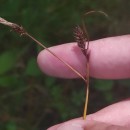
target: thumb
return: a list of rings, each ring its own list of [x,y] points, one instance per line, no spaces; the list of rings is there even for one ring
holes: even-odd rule
[[[85,130],[84,127],[85,129],[86,121],[85,121],[80,118],[76,118],[78,119],[75,119],[68,121],[67,122],[56,125],[46,130]]]
[[[85,130],[80,124],[72,123],[70,124],[69,122],[68,124],[64,124],[58,127],[56,130]]]
[[[120,125],[114,125],[109,123],[99,122],[101,121],[96,121],[92,119],[83,120],[81,118],[77,119],[75,121],[75,119],[61,124],[54,126],[46,130],[130,130],[128,127],[118,126]]]
[[[129,130],[129,128],[117,125],[115,125],[108,123],[101,122],[93,120],[87,120],[87,122],[84,130]]]
[[[70,121],[65,123],[63,123],[57,126],[54,126],[48,129],[49,130],[129,130],[129,129],[128,127],[118,126],[120,125],[115,125],[108,123],[101,122],[93,120],[87,120],[85,121],[81,120],[77,119],[79,120]]]

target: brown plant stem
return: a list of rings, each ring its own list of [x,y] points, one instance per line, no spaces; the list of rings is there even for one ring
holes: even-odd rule
[[[87,67],[86,71],[87,69],[86,78],[86,82],[85,80],[86,88],[86,95],[84,107],[83,116],[84,121],[85,120],[87,115],[88,108],[89,94],[89,61],[87,61]]]
[[[84,16],[87,15],[94,13],[99,13],[103,15],[107,18],[109,19],[109,16],[104,12],[100,10],[98,11],[91,10],[93,11],[91,11],[84,13]]]
[[[70,67],[70,71],[71,70],[81,78],[85,81],[85,79],[83,75],[77,70],[68,63],[58,56],[45,46],[37,40],[27,32],[25,30],[22,26],[20,26],[17,24],[10,22],[9,22],[6,20],[0,17],[0,23],[10,27],[16,32],[20,34],[21,35],[25,35],[30,38],[34,41],[39,45],[45,49],[51,54],[55,57],[60,61],[65,64],[69,69]]]
[[[89,41],[86,28],[85,29],[85,25],[83,21],[83,26],[85,31],[85,35],[84,32],[80,26],[77,26],[74,31],[74,36],[79,48],[80,48],[82,52],[86,59],[86,74],[85,79],[86,91],[86,95],[84,108],[83,113],[83,117],[84,121],[86,119],[87,111],[88,104],[89,92],[89,55],[88,50],[89,52],[88,48],[89,50]],[[88,41],[87,43],[87,47],[86,44],[86,40]]]
[[[37,40],[29,34],[27,32],[26,35],[34,41],[45,49],[55,57],[60,61],[66,65],[68,67],[75,73],[85,81],[84,75],[83,77],[82,74],[78,71],[65,61],[58,56],[45,46],[42,44]]]
[[[103,15],[108,19],[109,19],[109,17],[105,12],[101,11],[90,11],[86,13],[85,12],[82,18],[82,23],[85,35],[84,33],[85,37],[86,35],[87,41],[87,48],[85,49],[84,47],[85,52],[86,50],[85,56],[87,60],[87,64],[86,69],[87,73],[86,71],[86,78],[85,76],[86,80],[85,82],[86,86],[86,95],[84,109],[83,114],[83,118],[85,121],[87,114],[88,109],[87,111],[88,107],[89,95],[89,82],[90,72],[89,68],[90,70],[89,65],[89,51],[88,53],[89,49],[89,36],[86,28],[85,21],[85,16],[93,13],[99,13]],[[83,40],[82,40],[83,45],[84,44],[86,43],[84,43],[83,42]],[[83,36],[83,32],[82,30],[82,34]]]

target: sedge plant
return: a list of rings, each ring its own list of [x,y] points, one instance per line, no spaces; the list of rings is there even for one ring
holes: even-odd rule
[[[76,68],[73,67],[63,59],[61,58],[49,49],[43,44],[36,39],[27,32],[23,27],[18,25],[18,24],[10,22],[0,17],[0,23],[4,25],[9,26],[10,28],[21,36],[24,35],[28,37],[34,41],[39,45],[45,49],[56,58],[63,63],[72,71],[84,81],[86,85],[86,95],[84,108],[83,113],[83,119],[85,120],[86,118],[88,105],[89,95],[89,79],[90,75],[89,62],[90,53],[88,52],[90,51],[89,48],[89,39],[85,24],[84,20],[85,16],[90,14],[93,13],[97,12],[102,14],[106,16],[107,17],[108,17],[105,12],[99,11],[90,11],[84,14],[82,19],[83,21],[82,20],[83,27],[81,28],[80,26],[76,26],[76,28],[74,30],[74,36],[78,46],[81,50],[83,54],[86,58],[86,72],[85,76],[79,72]]]

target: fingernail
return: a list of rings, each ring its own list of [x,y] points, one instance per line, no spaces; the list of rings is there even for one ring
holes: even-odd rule
[[[64,124],[57,128],[57,130],[84,130],[82,126],[79,124],[74,124],[76,123],[72,124]]]

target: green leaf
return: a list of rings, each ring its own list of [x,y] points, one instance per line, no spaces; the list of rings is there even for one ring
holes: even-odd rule
[[[56,81],[56,79],[52,77],[47,77],[49,76],[45,77],[45,85],[49,87],[55,86],[54,85]]]
[[[17,124],[13,121],[9,121],[11,122],[8,122],[7,126],[7,130],[17,130],[16,125]]]
[[[112,89],[114,82],[111,80],[96,80],[95,82],[95,86],[94,87],[98,90],[103,91],[107,91]]]
[[[25,74],[31,76],[39,76],[41,73],[37,65],[37,62],[35,58],[31,58],[28,63],[25,71]]]
[[[16,57],[14,53],[10,51],[11,52],[8,51],[3,53],[0,55],[0,75],[1,75],[7,72],[12,69],[15,63],[16,59]]]
[[[0,77],[0,88],[2,85],[2,87],[15,86],[16,85],[18,81],[16,77],[14,76],[6,76],[8,75]]]

